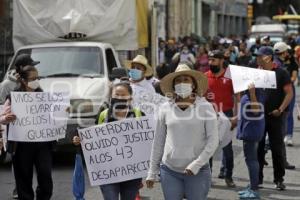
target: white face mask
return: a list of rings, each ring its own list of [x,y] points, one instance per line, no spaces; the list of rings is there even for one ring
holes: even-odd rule
[[[28,82],[28,87],[34,90],[35,90],[40,87],[39,80],[33,80],[35,81]]]
[[[192,93],[192,84],[188,83],[182,83],[175,85],[175,93],[179,96],[183,98],[185,98],[191,95]]]

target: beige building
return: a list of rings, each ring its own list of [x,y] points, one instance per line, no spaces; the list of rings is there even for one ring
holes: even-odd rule
[[[237,34],[239,35],[247,32],[247,0],[157,0],[151,2],[157,2],[157,16],[163,16],[165,20],[159,22],[166,24],[163,27],[160,23],[160,28],[165,27],[166,31],[159,31],[159,37],[165,38],[166,37],[173,37],[177,38],[180,36],[190,35],[191,33],[195,33],[200,36],[214,36],[220,33],[226,35],[233,34]],[[165,10],[161,8],[165,6]]]

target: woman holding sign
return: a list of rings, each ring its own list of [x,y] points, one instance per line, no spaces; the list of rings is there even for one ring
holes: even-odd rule
[[[34,166],[37,173],[38,187],[36,191],[37,199],[49,200],[52,195],[53,186],[51,170],[52,166],[52,146],[53,142],[15,142],[14,148],[15,150],[15,154],[13,158],[14,171],[15,173],[18,196],[20,200],[34,200],[34,192],[32,187],[33,171]],[[31,65],[27,65],[22,68],[19,73],[20,77],[21,87],[15,91],[24,92],[41,92],[41,91],[38,79],[38,72],[36,68]],[[11,111],[10,107],[11,103],[10,96],[6,101],[4,105],[5,114],[0,118],[0,124],[8,124],[16,120],[15,116]]]
[[[152,148],[150,163],[150,168],[146,182],[148,188],[152,188],[160,173],[161,183],[165,199],[168,200],[181,200],[185,197],[190,200],[206,200],[211,183],[211,173],[209,165],[209,160],[217,148],[218,144],[218,128],[216,112],[213,107],[202,95],[206,92],[208,84],[207,79],[203,73],[190,69],[186,64],[179,64],[175,72],[168,75],[161,80],[161,89],[166,96],[173,96],[172,100],[162,105],[158,117],[155,136]]]
[[[106,123],[121,120],[128,118],[140,117],[145,115],[138,109],[131,107],[132,95],[132,89],[128,82],[120,82],[112,85],[110,101],[108,108],[100,113],[97,120],[98,124]],[[121,200],[135,200],[135,198],[141,185],[142,179],[140,178],[123,182],[104,185],[101,185],[100,187],[105,200],[118,200],[120,195]],[[73,139],[73,145],[80,145],[80,138],[76,135]]]

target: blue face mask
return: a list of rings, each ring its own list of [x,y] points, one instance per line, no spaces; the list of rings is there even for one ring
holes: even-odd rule
[[[130,69],[129,72],[129,76],[132,80],[136,81],[134,80],[138,80],[142,79],[142,73],[144,73],[140,70],[136,69]]]

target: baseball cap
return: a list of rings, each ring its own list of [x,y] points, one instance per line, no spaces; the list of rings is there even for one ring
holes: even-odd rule
[[[208,55],[209,57],[214,58],[223,59],[224,57],[224,52],[221,50],[213,50],[209,52]]]
[[[267,46],[262,46],[262,48],[261,46],[256,54],[256,56],[261,56],[265,55],[270,56],[268,55],[273,55],[274,53],[272,48]]]
[[[274,46],[274,51],[276,54],[284,52],[288,50],[289,48],[290,50],[290,46],[288,45],[284,42],[277,42]]]
[[[15,62],[15,66],[18,68],[22,67],[23,66],[30,65],[34,66],[40,63],[40,61],[34,61],[29,54],[21,54],[19,55],[18,55]]]
[[[270,37],[271,36],[267,35],[263,37],[262,38],[263,42],[265,40],[270,40]]]

